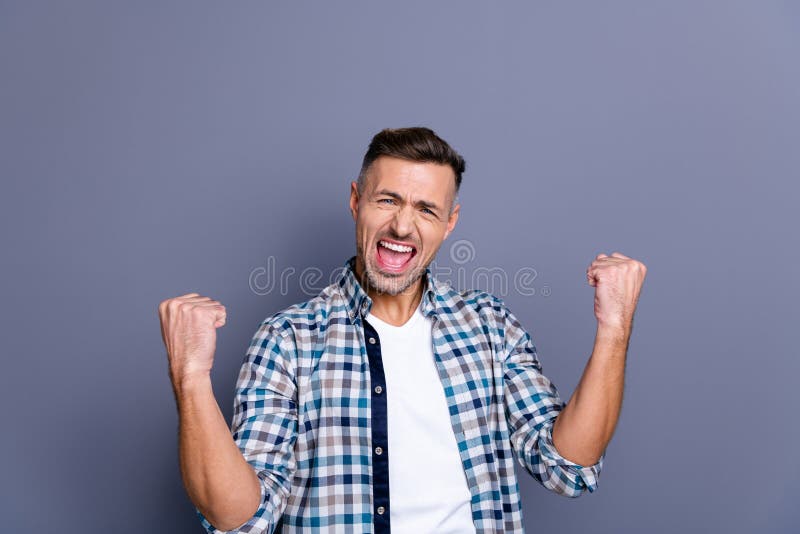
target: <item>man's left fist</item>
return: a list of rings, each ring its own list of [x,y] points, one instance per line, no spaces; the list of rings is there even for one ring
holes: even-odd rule
[[[642,263],[615,251],[609,256],[605,254],[599,254],[587,269],[587,278],[590,285],[595,287],[594,312],[598,322],[598,327],[606,327],[618,329],[629,335],[632,326],[633,317],[639,296],[647,271],[646,266]]]

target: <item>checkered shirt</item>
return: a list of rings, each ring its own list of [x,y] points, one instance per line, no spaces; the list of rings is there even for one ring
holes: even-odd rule
[[[372,302],[355,277],[351,257],[335,282],[310,301],[292,306],[264,320],[252,339],[237,381],[232,426],[233,438],[261,481],[261,504],[252,519],[232,532],[248,533],[297,532],[387,532],[390,495],[385,495],[387,507],[378,507],[379,493],[388,493],[388,483],[379,482],[373,447],[374,429],[386,427],[385,410],[375,411],[375,362],[370,362],[365,341],[366,321]],[[531,337],[499,299],[482,291],[459,292],[434,278],[428,268],[422,306],[423,315],[433,318],[433,350],[471,497],[472,519],[478,533],[523,532],[522,511],[514,459],[547,489],[572,498],[596,489],[603,458],[595,465],[583,467],[560,456],[552,442],[552,425],[564,405],[554,385],[543,375]],[[213,527],[200,513],[201,521],[209,533],[222,533]]]

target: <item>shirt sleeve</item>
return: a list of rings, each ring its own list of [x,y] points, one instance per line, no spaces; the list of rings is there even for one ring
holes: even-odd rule
[[[604,455],[592,466],[582,466],[568,460],[559,454],[553,443],[552,432],[554,422],[564,406],[555,386],[542,373],[542,368],[538,360],[536,349],[529,335],[513,315],[506,310],[504,324],[507,355],[504,361],[504,393],[506,413],[511,435],[511,443],[518,460],[527,471],[546,488],[558,494],[570,497],[578,497],[585,491],[593,492],[597,488],[598,478],[603,463]]]
[[[252,339],[237,380],[234,402],[234,411],[231,428],[234,440],[248,463],[252,465],[260,481],[261,499],[258,510],[250,520],[236,529],[227,532],[217,529],[197,510],[202,524],[208,532],[213,534],[234,533],[260,534],[274,532],[286,505],[296,464],[293,451],[297,436],[296,384],[293,364],[295,353],[293,336],[265,322],[260,327]]]

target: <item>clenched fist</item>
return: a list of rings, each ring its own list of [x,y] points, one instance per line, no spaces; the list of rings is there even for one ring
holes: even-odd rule
[[[615,251],[609,256],[605,254],[599,254],[587,269],[587,275],[588,283],[595,288],[594,311],[599,326],[613,328],[629,334],[632,324],[634,313],[647,270],[644,264]]]
[[[170,373],[175,387],[184,379],[195,374],[210,373],[216,346],[216,329],[223,326],[226,321],[226,309],[220,302],[196,293],[190,293],[185,295],[165,300],[159,306],[162,337],[168,354]]]

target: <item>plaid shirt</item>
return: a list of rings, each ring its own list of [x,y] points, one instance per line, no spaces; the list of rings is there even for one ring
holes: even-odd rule
[[[232,426],[234,439],[261,481],[261,503],[253,518],[234,532],[248,533],[325,531],[377,533],[389,531],[388,453],[375,453],[376,444],[386,445],[386,392],[377,334],[365,320],[372,302],[355,277],[351,257],[338,280],[309,301],[291,307],[263,321],[252,340],[238,378]],[[564,405],[552,383],[543,375],[531,337],[499,299],[480,291],[459,292],[435,279],[428,269],[422,307],[424,315],[433,319],[433,349],[466,479],[471,493],[472,518],[478,533],[523,532],[522,511],[513,458],[547,489],[574,498],[586,490],[595,491],[603,459],[585,468],[561,457],[552,443],[552,425]],[[205,518],[199,515],[208,532],[219,533]]]

